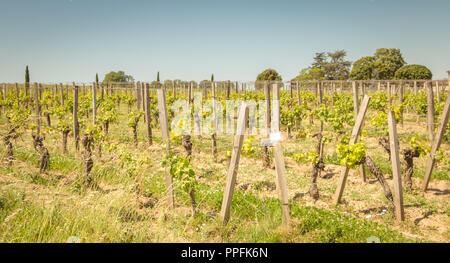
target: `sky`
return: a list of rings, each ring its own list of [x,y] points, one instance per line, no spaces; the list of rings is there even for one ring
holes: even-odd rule
[[[377,48],[399,48],[408,64],[423,64],[433,72],[433,79],[447,78],[446,70],[450,70],[450,22],[449,17],[450,1],[446,0],[333,0],[296,0],[260,1],[244,0],[170,0],[160,1],[140,0],[0,0],[0,82],[24,82],[25,65],[29,65],[31,82],[93,82],[97,72],[101,81],[109,71],[123,70],[139,81],[154,81],[159,70],[161,79],[197,80],[209,79],[213,72],[216,80],[253,81],[258,74],[267,68],[275,68],[285,81],[294,78],[301,69],[311,65],[315,52],[346,50],[348,60],[353,61],[373,54]]]

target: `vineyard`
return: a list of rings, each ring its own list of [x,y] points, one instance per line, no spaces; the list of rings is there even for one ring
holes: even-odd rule
[[[228,81],[127,83],[51,84],[28,83],[2,84],[0,102],[0,160],[0,242],[65,242],[73,236],[84,242],[366,242],[372,238],[385,242],[450,242],[450,81],[393,81],[362,81],[234,82]],[[281,131],[281,140],[274,137]]]

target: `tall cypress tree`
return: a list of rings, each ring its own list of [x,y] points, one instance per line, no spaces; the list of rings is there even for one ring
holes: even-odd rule
[[[27,96],[28,94],[28,90],[30,81],[29,70],[28,65],[26,66],[25,75],[25,92]]]
[[[158,70],[157,75],[157,82],[159,82],[160,81],[159,72]]]
[[[98,73],[96,73],[96,84],[98,85],[99,82]]]
[[[30,82],[29,73],[29,69],[27,64],[25,72],[25,83],[29,83]]]
[[[214,81],[214,74],[212,74],[211,77],[211,81]]]

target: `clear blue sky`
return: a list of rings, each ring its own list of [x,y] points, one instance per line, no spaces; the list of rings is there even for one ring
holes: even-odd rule
[[[349,60],[354,61],[363,56],[372,55],[377,47],[400,48],[408,64],[424,64],[432,70],[434,79],[447,77],[446,71],[450,69],[450,0],[395,0],[288,1],[180,0],[152,1],[122,0],[2,0],[0,4],[0,82],[23,82],[25,64],[30,66],[31,81],[46,82],[93,81],[97,71],[102,80],[104,74],[112,70],[122,70],[142,81],[153,81],[158,70],[162,79],[200,80],[209,79],[212,72],[217,80],[254,80],[259,72],[269,67],[276,69],[285,80],[295,77],[300,70],[310,64],[315,52],[346,49]]]

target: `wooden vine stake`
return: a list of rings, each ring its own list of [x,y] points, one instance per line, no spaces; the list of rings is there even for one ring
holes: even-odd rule
[[[146,120],[147,135],[149,144],[151,146],[153,141],[152,138],[151,118],[150,102],[149,89],[149,84],[147,83],[145,84],[144,85],[144,100],[145,98],[144,104]]]
[[[103,102],[104,98],[104,85],[105,84],[101,83],[101,99]]]
[[[140,106],[139,101],[140,96],[139,87],[140,83],[138,82],[136,82],[135,85],[134,89],[134,93],[136,100],[136,107],[139,111],[140,110]]]
[[[359,110],[359,100],[358,89],[355,81],[354,80],[352,84],[353,92],[354,109],[354,113],[355,119],[356,120]],[[365,166],[363,162],[359,167],[360,167],[360,173],[362,176],[364,182],[366,182],[366,179]],[[361,88],[362,86],[362,82],[360,82]]]
[[[188,84],[188,102],[190,106],[192,102],[192,92],[193,94],[192,89],[192,84],[190,81]]]
[[[141,90],[140,94],[142,102],[142,106],[144,113],[146,109],[145,108],[145,100],[144,102],[145,96],[144,91],[145,87],[145,83],[143,82],[142,81],[140,88],[140,92]],[[144,117],[144,122],[146,121],[146,117]]]
[[[427,88],[427,129],[429,136],[430,142],[434,142],[433,141],[435,126],[435,113],[434,100],[434,96],[431,82],[425,82],[425,84]]]
[[[95,126],[97,111],[97,96],[96,87],[96,83],[94,82],[92,86],[92,103],[93,119],[93,123]]]
[[[440,90],[439,81],[436,81],[436,87],[437,101],[438,105],[441,101],[440,100]]]
[[[402,190],[401,173],[401,169],[399,155],[399,149],[397,133],[395,117],[394,111],[390,111],[388,114],[388,123],[389,133],[391,161],[393,177],[394,185],[394,196],[395,214],[398,221],[403,221],[404,219],[403,195]]]
[[[391,87],[390,82],[387,82],[387,90],[388,104],[389,108],[391,105]]]
[[[143,82],[141,84],[141,96],[142,98],[144,118],[143,119],[144,123],[147,123],[147,111],[146,92],[146,87],[147,83]]]
[[[34,83],[35,90],[34,94],[35,96],[35,109],[36,119],[37,131],[37,135],[40,136],[40,113],[39,96],[39,90],[38,92],[39,87],[37,83]]]
[[[423,185],[422,187],[423,191],[426,191],[430,180],[433,168],[435,161],[435,157],[436,153],[440,146],[442,139],[443,136],[446,130],[446,127],[449,120],[450,114],[450,90],[446,93],[448,94],[442,115],[436,135],[434,137],[430,154],[428,157],[427,165],[426,170],[424,177]]]
[[[289,207],[289,201],[288,197],[287,184],[285,166],[284,158],[283,154],[283,150],[280,142],[277,142],[274,146],[274,157],[277,181],[279,187],[279,191],[282,208],[282,214],[283,224],[287,226],[291,225],[290,224]]]
[[[349,144],[354,144],[356,143],[361,130],[365,115],[366,114],[371,97],[366,95],[364,97],[359,110],[358,113],[351,135],[349,142]],[[340,202],[345,186],[346,180],[349,172],[349,168],[345,167],[340,176],[334,198],[334,203],[337,204]]]
[[[262,132],[264,136],[269,137],[270,133],[271,124],[271,120],[270,113],[271,113],[270,108],[270,91],[268,82],[264,82],[265,105],[265,119],[266,123],[265,124],[265,128]],[[268,148],[265,144],[263,147],[262,145],[262,153],[263,167],[265,168],[269,168],[270,166],[270,160]]]
[[[172,94],[174,98],[175,100],[176,98],[176,86],[175,79],[172,83]]]
[[[1,93],[2,95],[2,100],[6,101],[6,86],[7,85],[3,84],[3,89]],[[2,113],[2,112],[6,111],[6,107],[2,107],[2,105],[0,105],[0,117]]]
[[[289,202],[288,197],[286,176],[285,165],[282,146],[280,140],[274,144],[274,157],[275,165],[277,180],[277,188],[279,189],[279,193],[282,206],[283,224],[289,228],[290,223],[289,208]],[[274,98],[273,109],[274,119],[273,132],[278,133],[280,132],[280,100],[279,87],[276,83],[273,86],[273,100]],[[322,97],[322,92],[320,88],[320,100]]]
[[[277,187],[279,191],[281,203],[281,207],[283,215],[283,224],[289,228],[289,201],[287,189],[286,174],[286,168],[284,162],[283,149],[280,140],[274,144],[274,155],[275,167],[277,179]],[[273,84],[273,116],[274,122],[272,126],[272,130],[275,134],[280,132],[280,88],[277,84]],[[320,90],[320,98],[322,98],[322,93]]]
[[[403,82],[400,82],[400,95],[399,100],[400,98],[400,104],[403,104],[404,102],[404,86]],[[403,127],[404,124],[403,119],[403,110],[400,111],[400,116],[401,126]]]
[[[20,106],[20,95],[18,83],[15,83],[16,96],[17,102],[17,106]],[[4,95],[6,96],[6,94]],[[6,99],[6,97],[4,98]]]
[[[239,111],[237,124],[237,128],[234,140],[233,147],[230,164],[228,168],[226,185],[225,187],[221,209],[220,216],[222,219],[223,223],[227,223],[229,219],[230,215],[230,211],[231,203],[234,191],[241,152],[244,139],[245,130],[249,112],[248,105],[243,101]]]
[[[64,84],[60,83],[60,102],[63,107],[65,105],[64,98],[64,92],[63,85]]]
[[[300,89],[299,85],[300,86],[298,81],[294,82],[295,84],[297,96],[297,103],[300,107],[301,105],[301,100]],[[296,120],[295,122],[295,126],[297,131],[300,130],[300,124],[301,124],[299,120]]]
[[[162,140],[166,143],[167,151],[168,155],[170,151],[170,141],[167,111],[165,92],[165,90],[163,87],[157,89],[157,90],[159,117],[162,134]],[[165,178],[166,187],[167,201],[166,199],[168,205],[173,208],[175,205],[174,201],[173,186],[173,179],[169,172],[167,172]]]
[[[74,83],[73,86],[74,90],[73,103],[73,129],[75,144],[76,151],[80,150],[79,149],[79,131],[78,112],[78,85],[77,87]]]

